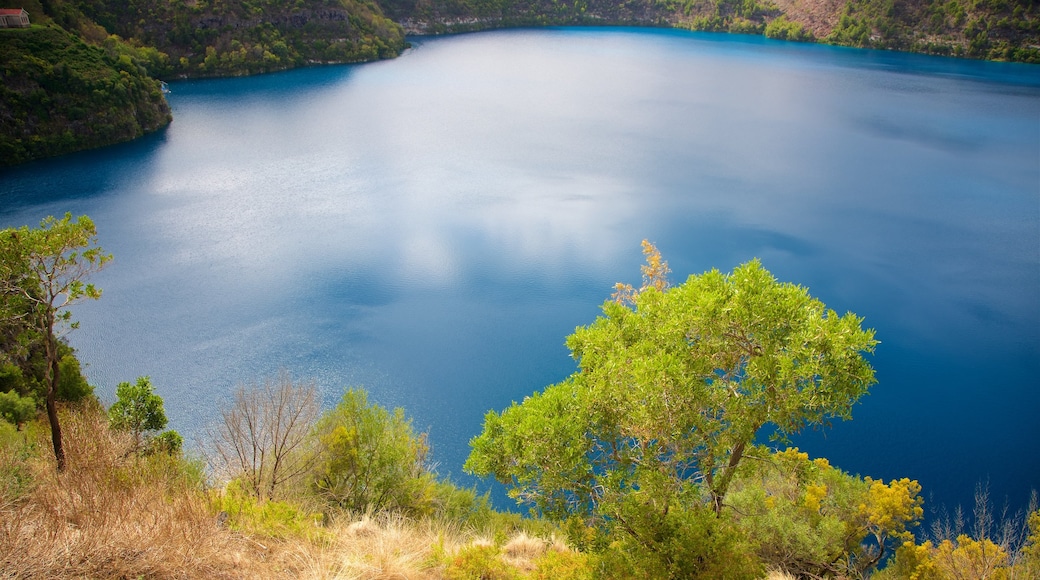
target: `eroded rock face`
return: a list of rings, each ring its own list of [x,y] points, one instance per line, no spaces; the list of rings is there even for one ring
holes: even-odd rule
[[[830,34],[838,24],[841,15],[848,3],[847,0],[773,0],[779,10],[791,20],[800,23],[817,38],[823,38]]]

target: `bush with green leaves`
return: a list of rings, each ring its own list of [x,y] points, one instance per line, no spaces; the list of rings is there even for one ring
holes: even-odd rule
[[[580,369],[564,381],[533,394],[500,413],[487,413],[482,433],[471,441],[472,452],[464,467],[478,476],[493,476],[508,487],[510,496],[560,522],[577,515],[614,537],[627,535],[621,547],[639,550],[658,562],[630,561],[639,569],[674,572],[669,550],[692,546],[705,529],[701,511],[707,509],[721,520],[725,514],[727,494],[743,458],[766,428],[782,438],[810,426],[824,426],[833,418],[850,419],[852,407],[876,380],[866,357],[876,344],[872,330],[862,329],[862,319],[853,314],[838,315],[798,285],[779,282],[755,260],[724,274],[716,270],[692,276],[679,286],[669,287],[664,277],[669,269],[654,246],[644,241],[644,283],[638,291],[621,283],[613,300],[602,305],[604,315],[588,326],[578,328],[566,341]],[[697,569],[712,570],[713,563],[705,561]],[[626,525],[629,518],[641,526]],[[728,553],[721,544],[716,553]],[[720,537],[713,531],[704,537]]]
[[[416,433],[400,407],[391,412],[376,404],[369,404],[366,392],[358,389],[348,389],[337,406],[324,414],[318,422],[316,432],[321,448],[320,460],[313,479],[313,487],[317,494],[331,504],[350,511],[390,510],[427,514],[433,509],[435,479],[427,463],[428,446],[425,434]]]
[[[502,558],[502,549],[494,544],[474,543],[462,548],[449,559],[444,571],[444,577],[450,580],[521,580],[522,577],[517,569],[507,564]]]
[[[767,24],[764,31],[765,36],[776,39],[794,41],[811,41],[816,40],[811,32],[806,30],[802,24],[788,19],[784,14],[779,17],[774,19]]]
[[[28,433],[16,429],[14,425],[0,420],[0,505],[19,499],[32,488],[34,481],[33,469],[30,464],[32,459],[40,453],[37,443],[38,433]]]
[[[37,403],[35,399],[31,397],[23,397],[13,391],[8,392],[0,392],[0,418],[14,425],[20,430],[22,425],[36,415],[37,409]]]
[[[257,498],[251,491],[246,489],[237,481],[232,481],[215,498],[213,507],[215,511],[226,514],[226,524],[233,530],[275,538],[301,537],[316,540],[327,539],[327,533],[324,528],[325,518],[321,513],[312,512],[295,503],[291,502]]]
[[[81,364],[71,351],[71,346],[69,352],[61,357],[59,375],[60,379],[57,390],[57,400],[75,403],[83,402],[89,399],[93,400],[94,387],[88,383],[81,370]]]
[[[162,430],[167,423],[162,397],[155,393],[149,377],[144,376],[138,378],[135,383],[123,382],[118,384],[116,391],[117,400],[110,408],[108,413],[111,427],[117,430],[122,430],[131,433],[134,438],[135,450],[142,450],[142,438],[147,436],[149,432]],[[172,436],[167,436],[168,443],[172,443]]]
[[[179,456],[183,448],[183,438],[176,430],[166,430],[156,435],[149,440],[145,453],[150,455],[153,454],[164,454],[174,456]]]
[[[918,524],[923,514],[919,483],[906,479],[894,480],[886,484],[881,481],[850,475],[834,467],[824,458],[811,459],[795,447],[771,454],[763,448],[756,448],[752,453],[756,459],[742,464],[726,503],[732,508],[737,528],[752,541],[756,554],[768,565],[800,576],[813,577],[840,575],[859,577],[877,566],[894,547],[911,538],[910,529]]]
[[[709,507],[702,505],[685,506],[677,503],[662,512],[659,506],[646,503],[637,493],[625,498],[615,511],[616,523],[609,546],[599,554],[598,576],[605,579],[669,579],[712,580],[722,578],[730,580],[756,580],[765,576],[760,562],[755,558],[747,540],[734,525],[728,512],[719,518]]]

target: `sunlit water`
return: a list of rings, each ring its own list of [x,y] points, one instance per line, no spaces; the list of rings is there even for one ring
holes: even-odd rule
[[[319,382],[330,405],[346,386],[363,386],[383,405],[404,407],[419,429],[429,430],[439,471],[470,485],[460,468],[484,415],[566,376],[575,368],[562,342],[575,326],[591,322],[616,281],[639,282],[640,239],[653,239],[670,263],[676,280],[715,267],[726,271],[756,255],[779,279],[803,284],[832,308],[861,314],[882,342],[873,358],[880,382],[854,411],[855,420],[800,437],[797,444],[855,474],[919,478],[932,505],[969,504],[975,483],[988,481],[995,499],[1021,506],[1040,476],[1040,68],[770,42],[759,38],[630,29],[508,31],[415,41],[415,48],[396,60],[365,65],[318,68],[252,78],[171,83],[175,122],[162,133],[133,143],[0,172],[0,226],[34,224],[47,214],[89,214],[116,261],[93,280],[105,289],[102,300],[75,308],[82,327],[70,335],[103,399],[112,402],[116,383],[149,374],[164,397],[171,423],[191,440],[236,383],[256,381],[281,369]]]

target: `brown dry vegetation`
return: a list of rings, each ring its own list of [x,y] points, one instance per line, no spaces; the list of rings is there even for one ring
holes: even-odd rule
[[[236,531],[219,518],[215,490],[204,490],[189,464],[163,456],[136,457],[130,436],[110,430],[103,414],[90,410],[64,413],[68,469],[59,475],[46,452],[46,431],[36,425],[0,441],[0,578],[303,578],[326,579],[443,579],[451,556],[470,545],[490,542],[475,530],[463,530],[460,525],[429,520],[414,521],[399,515],[372,515],[335,521],[318,534],[274,538]],[[519,572],[534,570],[534,560],[550,549],[563,550],[567,547],[521,533],[504,544],[501,559]]]
[[[847,0],[772,0],[776,5],[790,20],[800,23],[817,38],[823,38],[830,34],[837,25],[843,10],[848,3]]]
[[[64,419],[69,467],[64,473],[56,473],[51,462],[36,455],[21,459],[8,455],[0,469],[21,469],[31,482],[19,497],[4,497],[0,504],[0,575],[15,578],[70,577],[112,578],[184,578],[195,577],[230,578],[251,575],[253,563],[263,559],[252,543],[218,526],[203,497],[170,462],[130,457],[131,441],[128,435],[111,432],[99,413],[69,413]],[[30,438],[26,444],[38,447]]]

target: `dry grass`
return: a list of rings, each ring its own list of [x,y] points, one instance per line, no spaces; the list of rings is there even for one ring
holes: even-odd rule
[[[217,519],[218,502],[204,491],[183,463],[167,458],[139,458],[132,453],[130,437],[110,431],[104,416],[95,410],[64,413],[63,423],[68,466],[64,473],[55,473],[47,428],[38,428],[28,438],[36,450],[22,454],[19,443],[0,440],[0,578],[138,578],[161,579],[200,578],[285,578],[383,580],[432,580],[450,576],[455,557],[476,545],[498,545],[499,561],[522,575],[536,570],[536,561],[550,551],[568,551],[565,545],[520,532],[500,544],[460,525],[387,514],[335,521],[320,534],[303,533],[275,538],[236,532]]]
[[[460,550],[482,540],[473,532],[465,532],[456,525],[384,515],[335,522],[320,537],[279,539],[236,533],[217,521],[214,504],[179,464],[172,460],[135,457],[129,438],[108,429],[104,416],[94,411],[64,413],[63,426],[69,467],[61,475],[55,472],[46,429],[37,430],[34,452],[25,457],[0,444],[0,471],[26,473],[31,484],[20,488],[0,486],[0,578],[292,578],[373,580],[406,579],[424,580],[443,578],[447,561]],[[521,570],[533,569],[533,561],[547,550],[561,547],[521,533],[503,546],[503,560]]]
[[[320,580],[433,580],[446,577],[454,557],[473,546],[495,545],[490,539],[457,526],[428,520],[414,521],[401,516],[381,515],[338,521],[318,536],[278,539],[235,533],[217,521],[214,504],[177,462],[134,457],[129,438],[110,431],[104,417],[95,412],[66,413],[63,425],[69,466],[64,474],[55,473],[45,429],[36,435],[37,453],[25,457],[0,444],[0,476],[18,471],[29,475],[30,486],[0,486],[0,578],[250,578],[304,578]],[[522,575],[536,570],[536,563],[549,551],[567,552],[563,542],[538,538],[521,531],[500,546],[500,561]],[[787,574],[772,572],[766,580],[794,580]]]
[[[461,537],[460,533],[430,521],[414,522],[400,516],[385,515],[376,517],[367,516],[359,520],[334,523],[328,541],[318,543],[299,541],[287,550],[286,564],[299,577],[325,580],[342,579],[375,580],[392,579],[408,580],[441,578],[440,564],[436,556],[437,549],[453,549]]]
[[[184,481],[182,472],[167,464],[137,459],[129,454],[130,440],[108,430],[103,418],[96,413],[66,413],[63,424],[69,468],[62,474],[55,473],[52,458],[45,451],[20,466],[31,473],[33,485],[18,497],[5,497],[0,503],[0,576],[12,578],[199,578],[227,578],[251,576],[257,562],[263,563],[263,553],[249,542],[219,526],[208,510],[204,495]],[[39,449],[49,450],[49,440],[36,442]]]

